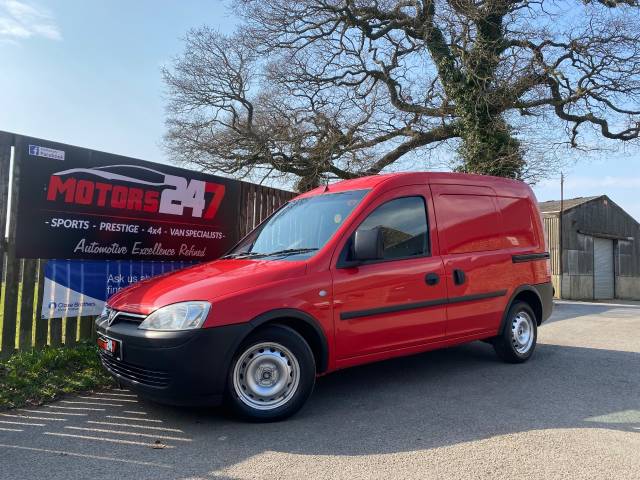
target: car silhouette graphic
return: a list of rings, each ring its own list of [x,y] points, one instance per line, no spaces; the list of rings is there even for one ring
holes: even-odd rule
[[[54,173],[55,176],[61,176],[77,174],[86,174],[99,177],[107,180],[120,181],[143,185],[159,187],[168,186],[175,187],[175,183],[170,182],[168,179],[175,176],[165,174],[157,170],[147,167],[122,164],[124,165],[112,165],[100,167],[88,168],[74,168]],[[150,176],[155,176],[155,179],[149,180]],[[143,175],[145,178],[138,178]]]

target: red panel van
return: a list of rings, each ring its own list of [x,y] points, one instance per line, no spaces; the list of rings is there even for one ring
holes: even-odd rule
[[[503,178],[449,173],[405,173],[358,178],[318,188],[289,201],[249,234],[223,258],[135,284],[113,296],[97,322],[101,361],[117,380],[149,398],[173,404],[213,404],[225,401],[240,414],[255,420],[280,420],[298,411],[310,395],[317,376],[347,367],[478,340],[490,341],[501,358],[514,364],[528,360],[535,349],[538,326],[551,315],[552,305],[549,259],[535,197],[527,184]]]

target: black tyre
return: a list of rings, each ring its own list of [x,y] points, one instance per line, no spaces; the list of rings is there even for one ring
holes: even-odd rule
[[[537,340],[537,323],[535,314],[529,305],[524,302],[515,302],[510,308],[507,315],[507,319],[502,333],[494,339],[493,344],[495,350],[498,356],[503,360],[510,363],[522,363],[528,360],[534,352]]]
[[[226,394],[227,403],[239,415],[249,420],[265,422],[285,419],[300,410],[312,392],[315,381],[316,370],[314,356],[309,346],[302,336],[292,329],[281,325],[269,325],[254,332],[240,345],[231,364],[228,376]]]

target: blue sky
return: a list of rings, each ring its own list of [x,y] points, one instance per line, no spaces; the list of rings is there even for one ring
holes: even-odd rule
[[[235,22],[222,1],[189,0],[173,1],[143,0],[128,1],[120,0],[0,0],[0,129],[160,162],[170,162],[158,144],[164,132],[163,88],[159,69],[182,51],[181,39],[189,28],[207,24],[224,31],[232,31]],[[565,197],[606,194],[640,221],[640,148],[627,147],[625,152],[605,153],[590,156],[566,169]],[[542,182],[534,188],[540,201],[559,198],[559,179],[553,178]]]

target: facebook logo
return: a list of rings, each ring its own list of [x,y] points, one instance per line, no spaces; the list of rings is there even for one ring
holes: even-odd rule
[[[35,145],[29,145],[28,151],[30,156],[37,156],[57,160],[64,161],[65,157],[65,152],[61,150],[58,150],[46,147],[43,147]]]

